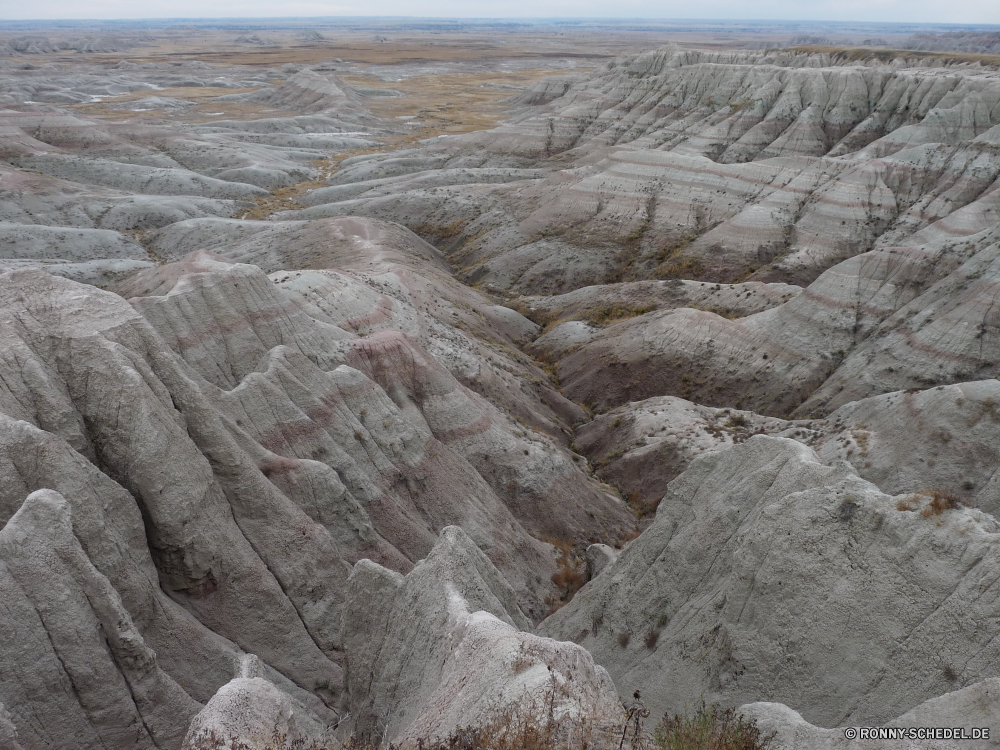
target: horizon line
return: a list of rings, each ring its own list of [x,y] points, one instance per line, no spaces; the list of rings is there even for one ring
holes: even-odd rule
[[[425,21],[452,21],[460,23],[477,22],[517,22],[532,24],[549,22],[572,23],[599,22],[663,23],[800,24],[816,23],[836,25],[860,24],[873,26],[902,27],[926,26],[932,27],[979,28],[1000,29],[1000,23],[915,21],[888,21],[782,18],[751,19],[747,18],[709,18],[630,16],[466,16],[444,15],[440,16],[398,15],[306,15],[306,16],[166,16],[107,18],[76,17],[20,19],[0,19],[0,29],[9,24],[42,23],[46,24],[91,22],[96,23],[153,22],[193,23],[251,21],[255,22],[276,21],[361,21],[366,20]]]

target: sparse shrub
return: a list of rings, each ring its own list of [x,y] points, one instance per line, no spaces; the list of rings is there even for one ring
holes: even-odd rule
[[[616,546],[619,548],[623,547],[624,545],[640,536],[641,532],[640,528],[637,526],[633,531],[629,532],[624,535]]]
[[[596,634],[600,628],[604,621],[603,612],[592,615],[592,632]]]
[[[618,644],[623,648],[627,647],[630,641],[630,634],[628,631],[624,631],[619,633],[617,637]]]
[[[947,510],[953,510],[961,507],[962,503],[960,499],[952,493],[936,489],[931,492],[931,502],[921,512],[921,516],[925,518],[940,515]]]
[[[647,649],[651,650],[655,649],[660,633],[658,629],[654,628],[650,628],[645,635],[644,642]]]
[[[848,522],[853,519],[858,507],[857,502],[851,497],[846,497],[839,507],[838,516],[840,521]]]
[[[565,688],[554,687],[548,696],[521,705],[508,705],[477,726],[458,727],[447,736],[417,739],[416,750],[585,750],[589,748],[605,748],[621,750],[653,750],[652,739],[642,726],[650,713],[641,702],[638,691],[634,693],[635,701],[625,707],[625,723],[609,722],[597,715],[556,717],[553,708],[560,694],[566,696]],[[328,744],[302,743],[276,731],[264,746],[264,750],[402,750],[399,745],[386,743],[384,737],[369,735],[352,735],[345,741],[332,741]],[[208,731],[195,739],[192,746],[197,750],[248,750],[252,746],[248,742]],[[726,750],[731,746],[719,746]]]
[[[584,319],[593,325],[600,326],[621,320],[645,314],[656,310],[654,305],[632,306],[625,304],[603,304],[590,311]]]
[[[521,673],[537,663],[537,658],[526,648],[523,642],[519,648],[518,652],[512,663],[512,671],[516,674]]]
[[[599,716],[582,721],[565,717],[556,719],[552,710],[555,695],[527,706],[511,706],[494,714],[492,718],[477,727],[459,727],[447,737],[417,740],[417,750],[580,750],[597,746],[610,747],[612,737],[617,748],[622,726],[600,724]],[[360,738],[352,737],[339,750],[400,750],[399,745],[384,745],[377,737]],[[626,742],[622,750],[639,750],[634,742]]]
[[[558,598],[548,597],[546,603],[550,605],[550,612],[554,612],[572,600],[573,596],[586,583],[585,562],[576,552],[569,542],[549,538],[542,540],[554,545],[559,552],[557,560],[557,570],[550,579],[561,590]]]
[[[774,733],[763,735],[755,720],[736,714],[735,708],[721,709],[716,703],[707,707],[703,699],[694,716],[689,718],[681,715],[665,715],[654,732],[654,741],[661,750],[766,750],[772,746]]]

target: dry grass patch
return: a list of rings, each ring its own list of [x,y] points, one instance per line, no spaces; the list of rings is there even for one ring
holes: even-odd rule
[[[764,735],[754,720],[737,714],[734,708],[722,709],[716,704],[708,705],[702,700],[694,715],[690,717],[679,715],[665,715],[654,732],[655,746],[661,750],[768,750],[773,744],[775,733]]]

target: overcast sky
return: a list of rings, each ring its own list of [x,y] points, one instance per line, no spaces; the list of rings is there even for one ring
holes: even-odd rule
[[[480,18],[587,17],[685,19],[761,19],[1000,24],[1000,0],[696,0],[499,0],[484,3],[465,0],[267,0],[28,0],[0,0],[0,20],[53,19],[199,18],[305,16],[373,16],[472,17]]]

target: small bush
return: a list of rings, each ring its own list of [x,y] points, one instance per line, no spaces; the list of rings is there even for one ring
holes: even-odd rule
[[[627,631],[623,631],[617,636],[617,640],[620,646],[624,648],[627,647],[630,641],[630,633]]]
[[[921,511],[921,516],[927,518],[940,515],[947,510],[953,510],[961,507],[962,503],[960,499],[952,493],[934,489],[931,494],[931,503]]]
[[[625,303],[608,303],[596,307],[585,316],[584,320],[596,326],[603,326],[621,320],[642,315],[653,311],[657,308],[652,305],[646,305],[636,306]]]
[[[552,582],[559,588],[560,592],[558,599],[549,601],[553,612],[570,601],[576,593],[586,582],[586,567],[585,562],[576,551],[571,543],[553,539],[545,540],[554,545],[559,553],[557,560],[557,571],[551,577]]]
[[[580,750],[597,747],[611,747],[611,742],[623,729],[619,726],[602,724],[598,721],[579,721],[567,717],[555,718],[552,710],[554,695],[530,706],[510,707],[499,711],[481,725],[456,728],[448,737],[417,739],[417,750]],[[386,745],[374,737],[351,737],[339,750],[401,750],[400,746],[392,744]],[[638,750],[633,743],[623,743],[623,750]],[[619,744],[616,739],[614,748]]]
[[[659,630],[655,628],[650,628],[645,635],[644,642],[647,649],[652,650],[655,648],[660,634]]]
[[[689,718],[681,715],[665,715],[654,732],[655,744],[662,750],[767,750],[773,744],[774,734],[763,735],[755,720],[736,714],[735,708],[721,709],[716,703],[707,707],[703,699],[694,716]]]

